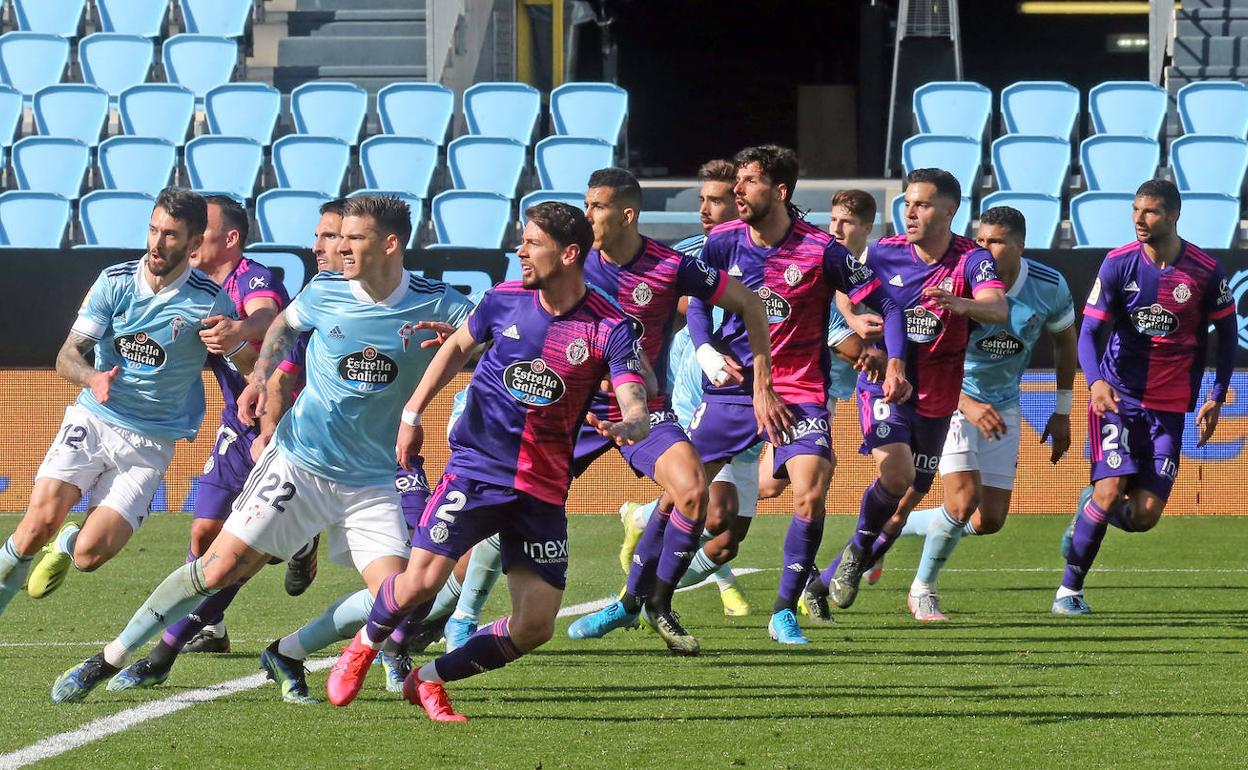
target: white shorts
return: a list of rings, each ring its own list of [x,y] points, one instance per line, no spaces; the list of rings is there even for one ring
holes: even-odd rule
[[[1007,490],[1013,490],[1020,445],[1020,409],[1015,406],[1007,409],[998,410],[1007,427],[1005,435],[991,441],[984,437],[978,427],[966,420],[961,411],[955,412],[951,419],[939,467],[941,474],[974,471],[979,471],[984,486]]]
[[[67,407],[60,429],[34,478],[51,478],[77,486],[84,496],[90,495],[90,506],[104,506],[119,512],[136,532],[150,513],[150,506],[174,453],[174,441],[154,439],[108,423],[76,403]]]
[[[361,571],[376,559],[387,556],[408,557],[409,552],[400,496],[392,483],[373,486],[355,486],[338,483],[312,473],[291,462],[271,443],[261,456],[236,500],[224,527],[254,550],[287,560],[324,529],[329,535],[329,557],[334,563]]]
[[[731,462],[725,464],[714,478],[712,482],[725,482],[736,486],[738,498],[738,516],[746,518],[752,518],[757,514],[758,492],[758,473],[759,463],[758,458],[747,460],[735,459]]]

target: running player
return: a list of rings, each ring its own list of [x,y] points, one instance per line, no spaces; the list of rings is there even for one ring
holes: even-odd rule
[[[1137,241],[1107,253],[1086,303],[1078,344],[1079,360],[1090,389],[1089,422],[1093,490],[1083,501],[1063,549],[1067,567],[1050,611],[1059,615],[1088,615],[1091,611],[1084,597],[1084,583],[1110,524],[1129,533],[1153,529],[1162,515],[1179,469],[1185,413],[1195,409],[1206,358],[1207,331],[1212,323],[1218,333],[1215,384],[1195,418],[1201,432],[1196,447],[1203,446],[1214,434],[1233,371],[1238,337],[1235,301],[1217,261],[1179,236],[1176,229],[1182,203],[1177,188],[1166,180],[1149,180],[1138,188],[1132,207]],[[1109,341],[1101,351],[1098,331],[1110,327]]]

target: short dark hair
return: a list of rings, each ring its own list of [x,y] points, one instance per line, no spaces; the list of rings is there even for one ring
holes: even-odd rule
[[[398,238],[400,248],[406,248],[412,231],[410,206],[399,197],[386,195],[365,195],[346,199],[341,216],[369,217],[373,219],[380,233],[384,236],[392,234]]]
[[[785,184],[788,194],[784,202],[791,203],[799,172],[799,163],[797,155],[793,150],[774,144],[746,147],[737,153],[733,161],[737,169],[752,163],[758,163],[763,174],[767,176],[773,185]]]
[[[335,214],[339,216],[343,216],[348,198],[341,197],[327,201],[320,206],[319,211],[320,215],[331,214]]]
[[[1135,194],[1136,197],[1146,196],[1160,199],[1167,211],[1179,211],[1181,207],[1181,197],[1178,189],[1175,184],[1167,180],[1159,179],[1150,179],[1140,185]]]
[[[154,207],[162,209],[171,217],[186,225],[189,236],[202,235],[206,228],[207,218],[207,205],[204,198],[200,195],[187,189],[170,187],[162,190],[157,197]]]
[[[919,168],[911,171],[906,178],[906,184],[923,183],[929,183],[935,186],[937,194],[950,200],[960,205],[962,193],[959,181],[948,171],[938,168]]]
[[[1021,239],[1025,239],[1026,233],[1026,224],[1024,215],[1017,209],[1007,206],[996,206],[983,211],[980,216],[980,225],[1004,226],[1012,233],[1017,235]]]
[[[579,247],[579,263],[583,264],[593,244],[594,237],[592,228],[584,212],[578,208],[562,202],[548,201],[531,206],[524,211],[525,218],[534,223],[564,248],[574,244]]]
[[[876,201],[872,195],[860,189],[845,189],[837,192],[832,196],[831,207],[843,207],[853,216],[866,223],[873,224],[877,213]]]
[[[210,195],[205,197],[205,204],[218,207],[221,213],[222,219],[227,229],[237,230],[239,234],[239,240],[240,246],[245,245],[248,240],[250,224],[246,209],[235,199],[226,195]]]
[[[735,184],[736,176],[736,167],[732,162],[725,159],[714,159],[703,164],[698,170],[697,174],[699,182],[718,182]]]
[[[631,206],[640,209],[642,202],[642,193],[640,184],[634,175],[625,169],[616,167],[609,167],[594,171],[590,176],[587,186],[588,189],[604,187],[614,190],[614,196],[627,206]]]

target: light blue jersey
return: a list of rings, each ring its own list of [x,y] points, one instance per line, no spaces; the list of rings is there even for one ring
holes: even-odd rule
[[[292,462],[319,476],[340,483],[357,486],[394,484],[394,443],[401,410],[437,349],[420,347],[422,342],[433,338],[433,333],[412,328],[418,321],[441,321],[460,326],[472,308],[468,299],[448,285],[409,274],[389,297],[375,303],[359,285],[334,272],[318,274],[285,309],[285,322],[298,331],[313,331],[306,355],[306,386],[279,424],[274,438],[278,447]]]
[[[859,373],[852,366],[840,358],[835,353],[831,356],[828,395],[830,399],[843,400],[853,398]],[[844,317],[834,305],[830,313],[827,342],[828,348],[833,348],[854,335]]]
[[[1049,267],[1024,258],[1016,281],[1007,294],[1010,316],[1008,325],[981,325],[972,331],[966,357],[962,391],[975,400],[989,404],[998,409],[1014,406],[1019,403],[1021,379],[1043,327],[1054,333],[1065,330],[1073,324],[1075,315],[1071,293],[1063,276]]]
[[[226,291],[196,269],[187,269],[181,277],[155,294],[143,272],[144,259],[105,268],[91,288],[72,328],[77,333],[95,340],[95,367],[102,372],[120,366],[120,374],[112,385],[107,403],[99,404],[88,387],[79,394],[77,403],[108,423],[158,440],[195,439],[206,409],[201,375],[208,353],[199,336],[203,319],[212,315],[235,316],[235,305]]]

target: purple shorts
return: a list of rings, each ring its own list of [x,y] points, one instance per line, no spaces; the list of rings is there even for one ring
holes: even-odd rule
[[[411,472],[403,470],[401,466],[396,465],[395,488],[400,494],[403,514],[409,530],[414,530],[418,528],[420,518],[426,506],[430,492],[423,465],[423,457],[418,456],[410,458]]]
[[[1138,402],[1120,393],[1117,414],[1107,413],[1099,417],[1089,409],[1088,423],[1092,482],[1111,477],[1134,477],[1131,487],[1148,490],[1167,502],[1177,476],[1185,421],[1183,413],[1163,412],[1145,408]]]
[[[412,547],[457,560],[478,543],[497,533],[500,541],[503,568],[506,573],[511,564],[523,564],[533,570],[547,583],[560,590],[565,589],[568,559],[567,520],[564,506],[546,502],[512,488],[452,474],[446,474],[432,494],[412,538]]]
[[[939,466],[952,415],[941,417],[926,417],[919,415],[912,401],[901,404],[886,403],[879,387],[859,387],[856,393],[863,436],[860,452],[867,456],[876,448],[892,444],[907,444],[911,449],[916,472],[912,488],[921,493],[929,492]]]
[[[690,425],[690,435],[696,450],[704,463],[729,460],[765,439],[759,434],[753,405],[705,399],[694,412]],[[773,478],[787,478],[786,462],[795,456],[812,455],[832,461],[829,412],[824,404],[786,404],[798,424],[774,451]]]
[[[198,483],[193,518],[223,521],[229,516],[233,503],[241,491],[254,466],[250,453],[252,442],[256,434],[254,430],[241,430],[237,425],[222,424],[218,429],[217,437]]]
[[[675,444],[690,441],[673,410],[668,409],[650,412],[650,432],[647,438],[631,446],[618,446],[611,440],[601,435],[587,423],[582,424],[574,449],[572,471],[574,478],[582,475],[592,462],[612,448],[617,448],[638,477],[646,477],[653,480],[658,459]]]

